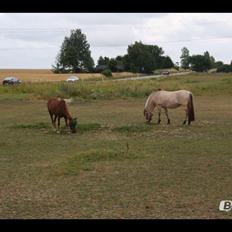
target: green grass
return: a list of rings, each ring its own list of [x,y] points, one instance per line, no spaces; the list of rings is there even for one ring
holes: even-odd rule
[[[120,127],[113,128],[113,131],[116,131],[122,133],[139,133],[148,131],[152,129],[152,126],[151,125],[139,124],[137,125],[124,125]]]
[[[20,129],[45,129],[50,128],[50,125],[48,123],[40,122],[39,123],[27,124],[15,124],[11,126],[11,128]]]
[[[232,78],[231,74],[212,74],[194,73],[185,76],[177,77],[172,76],[165,78],[152,79],[148,80],[129,81],[124,81],[114,82],[110,81],[104,82],[100,81],[92,82],[88,81],[72,84],[62,82],[54,83],[25,83],[19,86],[7,87],[0,86],[0,94],[3,95],[26,95],[24,94],[32,95],[37,98],[46,99],[55,96],[66,98],[74,97],[81,99],[110,99],[130,97],[142,98],[159,88],[163,88],[168,90],[185,89],[192,91],[195,95],[199,96],[204,95],[204,96],[219,95],[223,92],[224,95],[232,95]]]
[[[56,167],[55,165],[54,173],[57,175],[79,175],[81,170],[86,171],[90,171],[94,169],[94,164],[101,163],[107,165],[107,162],[122,161],[129,160],[133,160],[139,158],[139,156],[129,152],[129,146],[127,143],[127,146],[126,146],[120,150],[104,149],[90,149],[90,150],[74,154],[73,154],[64,162],[59,163]]]
[[[31,124],[27,123],[14,123],[14,124],[10,126],[10,128],[19,129],[50,129],[52,128],[50,124],[49,123],[39,122],[38,122],[36,123]],[[77,127],[78,133],[83,133],[89,131],[97,130],[101,128],[101,125],[97,123],[91,123],[87,124],[78,124]],[[62,126],[61,129],[64,129],[65,127],[66,126]],[[52,130],[51,131],[52,133]]]
[[[101,125],[98,123],[90,123],[88,124],[78,124],[77,129],[78,127],[78,132],[83,133],[87,131],[97,130],[101,128]]]
[[[58,134],[53,131],[45,100],[37,99],[33,92],[36,85],[32,87],[31,93],[10,92],[1,92],[0,97],[1,116],[0,121],[0,189],[1,199],[0,218],[212,218],[231,218],[231,212],[223,213],[218,210],[219,202],[226,199],[231,199],[232,151],[232,119],[231,83],[229,75],[221,76],[213,75],[183,77],[132,83],[132,86],[123,86],[132,90],[138,84],[136,92],[149,91],[152,83],[172,89],[177,87],[193,89],[194,96],[194,105],[196,112],[196,121],[189,126],[183,126],[184,113],[181,109],[169,110],[169,116],[172,124],[167,125],[165,114],[161,114],[161,125],[156,124],[157,112],[154,113],[153,122],[150,126],[146,124],[143,116],[143,109],[146,97],[142,96],[128,97],[119,94],[122,87],[121,83],[110,83],[118,92],[114,93],[111,99],[84,100],[80,97],[68,105],[70,111],[73,116],[77,116],[79,131],[75,134],[62,133]],[[99,91],[105,92],[103,83],[99,84]],[[63,129],[65,124],[62,119],[61,124]],[[47,85],[45,92],[52,86]]]

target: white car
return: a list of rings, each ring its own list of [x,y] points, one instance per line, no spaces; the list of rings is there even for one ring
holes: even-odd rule
[[[68,77],[66,81],[69,82],[75,82],[80,80],[80,78],[76,76],[72,76]]]
[[[15,85],[23,83],[22,82],[22,81],[15,77],[11,76],[10,77],[6,77],[3,81],[3,85]]]

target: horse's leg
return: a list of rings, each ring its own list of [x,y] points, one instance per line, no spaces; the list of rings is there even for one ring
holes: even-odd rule
[[[67,117],[64,117],[65,122],[66,126],[66,129],[68,133],[70,133],[68,124]]]
[[[57,129],[56,126],[56,122],[57,116],[56,114],[53,120],[53,124],[55,131]]]
[[[166,123],[169,124],[170,124],[170,119],[168,115],[168,111],[167,108],[164,108],[166,117],[167,117],[168,122]]]
[[[58,133],[60,130],[60,117],[58,115]]]
[[[53,115],[50,111],[49,114],[52,122],[53,128],[54,126],[53,119]]]
[[[51,118],[54,131],[56,131],[56,116],[51,113],[50,112],[50,116]],[[53,118],[53,116],[54,116],[54,117]]]
[[[67,129],[68,127],[67,117],[64,117],[65,122]]]
[[[158,107],[158,119],[157,124],[160,124],[161,120],[161,109],[162,108]]]
[[[185,109],[185,113],[186,117],[185,115],[185,121],[184,119],[183,125],[185,125],[187,121],[188,117],[188,109]]]

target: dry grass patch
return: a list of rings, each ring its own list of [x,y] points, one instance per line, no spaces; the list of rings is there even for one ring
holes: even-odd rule
[[[1,81],[7,76],[14,76],[18,78],[24,82],[28,83],[33,82],[31,83],[42,82],[49,82],[66,81],[66,80],[70,75],[74,75],[78,76],[81,80],[103,80],[108,79],[100,73],[78,73],[70,74],[72,73],[66,74],[54,74],[51,70],[47,69],[0,69],[0,81]],[[112,79],[117,78],[124,78],[133,77],[137,75],[137,74],[132,73],[128,72],[123,72],[119,73],[113,73]]]

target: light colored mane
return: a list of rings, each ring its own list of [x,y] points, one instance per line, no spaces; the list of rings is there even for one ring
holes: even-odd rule
[[[146,101],[144,109],[150,112],[154,109],[150,109],[151,104],[150,103],[150,102],[155,94],[157,94],[157,92],[152,92],[147,99],[147,101]]]

